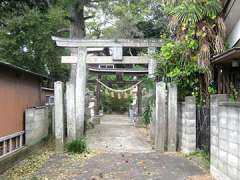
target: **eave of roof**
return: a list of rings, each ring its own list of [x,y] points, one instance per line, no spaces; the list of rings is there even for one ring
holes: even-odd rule
[[[215,56],[211,59],[211,63],[214,64],[222,64],[231,62],[232,60],[239,59],[240,61],[240,47],[235,47],[231,49],[230,49],[219,55]]]
[[[231,1],[232,0],[226,0],[223,5],[223,13],[225,13],[227,8],[229,5]]]
[[[42,79],[50,79],[48,76],[33,72],[20,67],[6,62],[0,60],[0,67],[3,67],[11,69],[15,71],[18,71],[24,73],[29,74]]]

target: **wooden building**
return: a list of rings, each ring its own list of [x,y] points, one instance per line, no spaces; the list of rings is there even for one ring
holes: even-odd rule
[[[238,0],[225,0],[224,3],[224,7],[223,11],[224,15],[224,20],[226,27],[226,32],[227,37],[226,42],[228,46],[228,50],[223,53],[212,58],[211,62],[214,68],[214,72],[215,82],[217,82],[217,87],[219,95],[220,94],[231,93],[231,91],[236,90],[240,91],[240,15],[239,11],[240,7],[240,1]]]
[[[45,105],[46,101],[45,103],[43,96],[45,96],[45,92],[43,93],[41,86],[43,80],[47,80],[48,77],[35,73],[29,71],[7,63],[5,62],[0,62],[0,157],[8,154],[18,149],[23,146],[24,142],[24,115],[25,109],[29,108],[34,107]]]

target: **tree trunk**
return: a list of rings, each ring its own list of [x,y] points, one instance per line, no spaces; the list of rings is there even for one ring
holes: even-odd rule
[[[81,39],[85,37],[86,33],[85,28],[84,11],[84,3],[78,2],[76,2],[72,7],[70,11],[71,16],[70,33],[70,38],[73,39]],[[72,64],[71,67],[70,77],[70,81],[74,83],[75,85],[76,73],[76,64]],[[78,52],[74,49],[71,49],[71,54],[75,54]]]

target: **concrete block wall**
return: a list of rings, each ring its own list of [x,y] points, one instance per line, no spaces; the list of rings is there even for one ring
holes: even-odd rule
[[[211,167],[210,167],[212,175],[218,180],[239,180],[240,174],[240,103],[231,103],[227,102],[227,95],[215,95],[211,97]]]
[[[179,104],[178,106],[179,108],[178,113],[178,131],[177,135],[178,139],[178,149],[185,153],[190,153],[195,151],[196,149],[196,102],[195,97],[189,96],[187,97],[185,97],[185,102]]]
[[[27,146],[31,146],[36,144],[49,135],[49,128],[50,124],[49,113],[49,107],[45,106],[43,107],[27,109],[25,112],[25,143]]]

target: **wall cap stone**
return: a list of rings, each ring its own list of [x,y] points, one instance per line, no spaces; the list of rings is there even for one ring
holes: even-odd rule
[[[240,102],[219,102],[219,106],[227,106],[236,107],[240,107]]]

